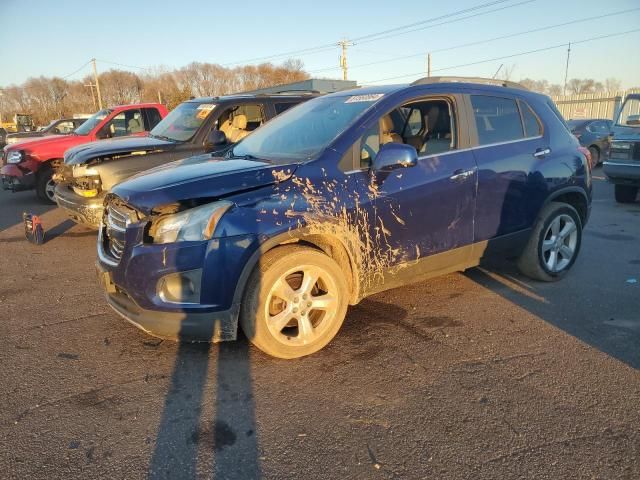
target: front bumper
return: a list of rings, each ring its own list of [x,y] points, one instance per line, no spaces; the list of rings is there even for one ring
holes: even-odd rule
[[[182,311],[166,312],[144,309],[137,305],[127,294],[112,283],[109,277],[109,272],[103,270],[99,263],[96,264],[99,281],[105,290],[105,297],[110,307],[127,321],[150,335],[165,339],[190,342],[203,341],[215,342],[235,340],[237,336],[237,322],[239,311],[239,304],[233,305],[230,309],[214,312],[188,312]]]
[[[640,186],[640,161],[636,161],[637,164],[615,161],[609,160],[604,162],[603,167],[603,171],[610,181],[615,184],[626,185],[635,185]]]
[[[13,192],[28,190],[35,188],[36,175],[35,175],[34,171],[24,168],[20,168],[17,164],[6,164],[0,170],[0,175],[2,183],[2,188],[5,190],[15,191]]]
[[[144,225],[131,225],[126,231],[123,253],[119,260],[114,259],[105,248],[105,228],[100,228],[98,238],[98,259],[96,266],[100,282],[110,306],[124,318],[151,335],[169,339],[193,341],[218,341],[235,340],[237,333],[237,324],[240,307],[239,301],[235,300],[236,286],[243,269],[252,253],[259,247],[257,237],[249,235],[216,239],[198,242],[181,242],[159,245],[144,243]],[[164,295],[161,287],[168,278],[194,271],[202,272],[196,286],[198,299],[191,302],[180,300],[171,301]]]
[[[57,184],[55,191],[55,199],[59,207],[63,209],[74,222],[93,228],[98,229],[101,221],[104,209],[103,204],[105,194],[94,197],[88,198],[77,195],[67,185],[61,184]]]

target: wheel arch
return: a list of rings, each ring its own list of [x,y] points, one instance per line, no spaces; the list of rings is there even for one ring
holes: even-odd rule
[[[344,274],[349,290],[349,304],[357,303],[360,287],[358,271],[352,255],[340,239],[331,235],[310,233],[303,230],[293,232],[287,232],[279,234],[262,243],[245,264],[236,285],[233,300],[233,304],[240,304],[250,276],[264,254],[277,248],[287,245],[301,245],[320,250],[335,261],[340,267]]]
[[[542,207],[543,208],[551,202],[562,202],[571,205],[578,212],[583,227],[586,223],[589,216],[589,200],[587,195],[583,189],[578,187],[568,187],[558,190],[549,196]]]

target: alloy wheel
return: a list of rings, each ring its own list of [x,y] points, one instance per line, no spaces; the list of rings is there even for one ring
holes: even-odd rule
[[[558,273],[567,267],[571,262],[575,254],[578,241],[578,228],[573,218],[566,214],[561,214],[554,218],[547,228],[542,245],[542,259],[547,269],[553,273]]]
[[[339,293],[335,282],[330,274],[322,268],[314,265],[304,265],[287,271],[276,280],[268,293],[265,305],[265,316],[270,333],[280,342],[292,346],[308,345],[318,338],[330,327],[339,307]]]

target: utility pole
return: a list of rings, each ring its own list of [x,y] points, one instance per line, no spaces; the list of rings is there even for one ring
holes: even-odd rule
[[[568,45],[567,54],[566,64],[565,75],[563,91],[563,96],[566,95],[566,91],[568,78],[569,64],[570,60],[571,44],[569,41]]]
[[[348,70],[347,57],[347,47],[352,46],[355,44],[345,39],[337,43],[342,49],[342,54],[340,57],[340,66],[343,71],[343,80],[347,80],[348,75],[347,74]]]
[[[88,87],[89,87],[91,91],[92,98],[94,110],[96,109],[96,101],[94,92],[93,87],[94,89],[95,85],[91,83],[90,83],[83,86]]]
[[[162,104],[162,100],[161,93],[158,89],[157,93],[158,95],[158,103],[161,104]]]
[[[98,102],[99,108],[101,111],[103,107],[102,105],[102,101],[99,83],[98,74],[97,75],[96,59],[94,58],[92,59],[94,78],[95,84],[98,98]]]
[[[427,77],[431,77],[431,53],[428,53],[427,58]]]

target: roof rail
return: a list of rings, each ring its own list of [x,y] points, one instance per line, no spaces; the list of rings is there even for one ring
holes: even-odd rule
[[[321,92],[317,90],[307,89],[291,89],[287,90],[282,90],[270,93],[276,95],[281,94],[320,94]]]
[[[424,85],[440,83],[470,83],[490,85],[506,87],[527,90],[529,89],[518,83],[506,80],[496,79],[492,79],[477,77],[467,77],[445,76],[438,76],[434,77],[423,77],[411,83],[410,85]]]

